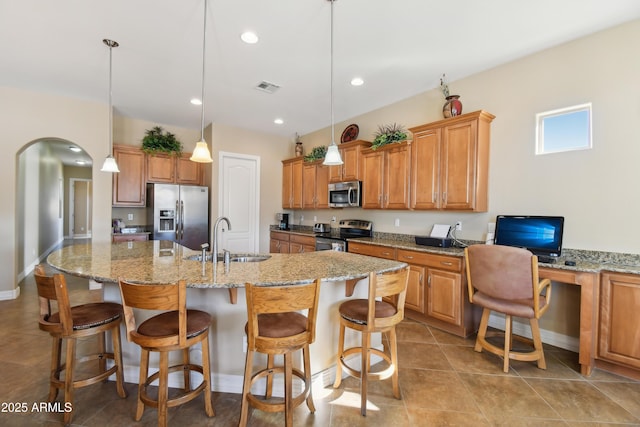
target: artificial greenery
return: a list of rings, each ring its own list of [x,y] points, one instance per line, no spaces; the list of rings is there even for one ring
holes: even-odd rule
[[[306,162],[310,162],[325,158],[325,156],[327,151],[327,147],[325,146],[317,146],[312,149],[308,154],[304,156],[304,161]]]
[[[169,132],[165,132],[161,126],[156,126],[146,131],[146,135],[142,140],[142,150],[148,154],[163,153],[178,155],[182,153],[182,143],[177,139],[175,135]]]
[[[382,146],[393,143],[398,143],[407,139],[407,135],[406,131],[403,126],[395,123],[390,125],[384,125],[378,126],[378,131],[374,135],[375,139],[373,140],[371,148],[375,150],[376,149]]]

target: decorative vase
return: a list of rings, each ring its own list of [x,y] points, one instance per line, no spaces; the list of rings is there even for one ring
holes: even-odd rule
[[[443,116],[446,118],[454,117],[460,115],[462,112],[462,104],[459,100],[459,95],[451,95],[446,97],[447,102],[443,105]]]
[[[301,157],[303,154],[303,149],[302,142],[298,141],[297,143],[296,141],[295,152],[295,156],[297,157]]]

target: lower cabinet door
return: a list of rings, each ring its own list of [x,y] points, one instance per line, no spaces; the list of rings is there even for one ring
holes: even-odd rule
[[[461,289],[461,274],[433,269],[429,269],[427,276],[427,315],[434,318],[459,326],[461,323],[461,310],[460,310],[462,294]]]
[[[420,313],[425,314],[424,305],[425,300],[424,295],[424,283],[426,268],[421,266],[414,265],[410,265],[410,270],[405,303],[405,307]]]
[[[637,307],[640,302],[640,275],[610,273],[606,272],[602,274],[600,302],[600,317],[599,358],[631,367],[640,368],[640,330],[638,326],[640,322],[640,312]]]

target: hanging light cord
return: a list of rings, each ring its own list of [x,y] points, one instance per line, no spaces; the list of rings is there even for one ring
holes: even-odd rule
[[[335,0],[329,0],[331,3],[331,12],[330,51],[331,58],[330,65],[331,68],[330,73],[330,99],[331,121],[331,144],[335,145],[334,134],[335,136],[334,127],[334,111],[333,90],[334,68],[333,64],[334,48],[333,19],[334,21],[333,15],[334,10],[333,8]]]
[[[113,156],[113,138],[112,134],[113,120],[113,114],[112,91],[112,50],[114,46],[118,46],[116,42],[111,41],[108,43],[109,49],[109,109],[109,156]]]
[[[204,18],[203,33],[202,56],[203,59],[202,64],[202,76],[201,99],[201,141],[204,141],[204,104],[205,82],[205,64],[206,42],[206,34],[207,12],[207,0],[204,0]]]

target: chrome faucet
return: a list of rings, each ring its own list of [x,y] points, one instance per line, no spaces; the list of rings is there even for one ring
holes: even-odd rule
[[[215,222],[213,232],[214,230],[213,237],[213,248],[212,259],[214,264],[218,263],[217,262],[218,246],[218,242],[217,235],[219,224],[221,221],[225,221],[229,230],[231,230],[231,225],[229,219],[226,217],[218,217]]]

